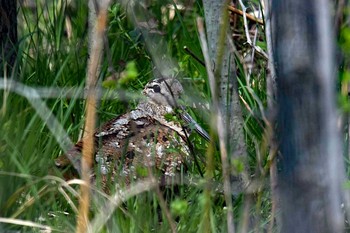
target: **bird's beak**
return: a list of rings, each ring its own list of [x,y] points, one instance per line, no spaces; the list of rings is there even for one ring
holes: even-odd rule
[[[208,133],[190,116],[185,110],[185,108],[181,106],[180,109],[182,110],[180,115],[181,115],[182,120],[183,120],[188,124],[190,128],[195,130],[199,135],[205,139],[205,140],[210,141],[210,137]]]

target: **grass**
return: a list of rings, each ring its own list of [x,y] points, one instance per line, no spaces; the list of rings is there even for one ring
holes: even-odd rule
[[[78,200],[75,191],[79,185],[71,185],[73,189],[68,188],[54,165],[54,160],[62,151],[54,135],[46,126],[47,122],[43,120],[27,99],[15,93],[2,90],[0,94],[0,132],[0,216],[8,218],[25,220],[51,227],[53,232],[73,232],[76,227],[76,211]],[[77,0],[68,4],[66,1],[51,2],[37,1],[37,7],[34,11],[21,6],[19,14],[19,51],[17,59],[18,67],[14,73],[14,77],[23,84],[33,87],[84,87],[87,62],[87,8],[85,1]],[[146,82],[152,78],[152,63],[139,33],[128,20],[122,8],[117,4],[110,7],[108,32],[109,50],[110,58],[105,57],[102,65],[101,76],[104,80],[112,74],[114,69],[117,74],[125,71],[127,63],[134,62],[139,76],[125,84],[117,83],[106,88],[110,93],[122,91],[139,93]],[[195,24],[196,16],[203,16],[203,9],[198,0],[186,10],[176,9],[174,19],[168,19],[167,24],[162,26],[168,44],[169,52],[178,61],[183,80],[191,99],[209,101],[209,90],[205,68],[183,49],[185,45],[202,60],[202,56]],[[214,189],[204,194],[205,181],[199,177],[197,169],[193,168],[190,172],[195,184],[180,187],[177,195],[168,198],[170,211],[177,224],[177,231],[182,232],[196,232],[200,229],[215,232],[226,232],[224,197],[221,192]],[[267,154],[265,150],[264,131],[257,99],[266,107],[265,72],[253,73],[251,84],[245,82],[243,64],[237,59],[239,90],[241,97],[250,109],[244,107],[245,130],[250,162],[251,174],[260,175],[259,169],[265,166]],[[170,224],[159,206],[160,197],[153,191],[147,191],[129,198],[116,210],[103,228],[101,232],[169,232]],[[67,98],[60,96],[42,100],[61,124],[73,142],[79,138],[84,120],[84,100],[80,98]],[[237,194],[234,199],[234,212],[237,225],[241,226],[244,213],[257,220],[256,229],[265,228],[269,220],[270,206],[270,195],[267,187],[261,186],[258,192]],[[107,99],[102,98],[98,111],[99,122],[101,123],[134,107],[138,102],[130,98],[127,102],[121,98]],[[91,219],[98,215],[104,205],[109,199],[96,192],[92,201]],[[215,152],[214,163],[214,184],[220,187],[222,180],[219,154]],[[0,229],[11,229],[26,232],[40,232],[40,228],[11,224],[0,224]],[[205,159],[207,144],[197,136],[191,136],[198,154]],[[195,109],[191,109],[192,115],[203,125],[208,127],[208,113]],[[164,20],[164,14],[156,3],[150,7],[158,21]],[[67,31],[66,22],[69,18],[73,31]],[[252,87],[255,98],[247,90],[247,85]],[[257,59],[257,65],[264,66],[264,62]],[[210,222],[206,222],[205,212],[209,215]]]

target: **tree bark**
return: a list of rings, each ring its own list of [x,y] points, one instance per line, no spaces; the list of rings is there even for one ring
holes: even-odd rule
[[[17,34],[17,1],[13,0],[0,0],[0,76],[11,75],[12,68],[13,68],[16,60]]]
[[[229,26],[227,29],[224,49],[222,56],[222,66],[217,68],[216,60],[218,56],[218,47],[220,30],[220,26],[222,26],[221,18],[225,3],[225,1],[208,0],[204,0],[203,4],[205,12],[205,18],[207,37],[208,41],[209,55],[211,58],[214,69],[221,69],[219,80],[218,91],[221,112],[223,116],[224,124],[226,131],[226,145],[228,145],[228,152],[231,159],[239,159],[244,163],[246,163],[247,152],[246,151],[246,146],[244,138],[243,120],[241,107],[238,92],[238,84],[236,75],[233,50],[230,47],[229,39],[230,40]]]
[[[345,176],[342,158],[340,139],[336,124],[337,116],[336,111],[335,84],[336,78],[335,73],[333,35],[331,28],[330,14],[331,8],[327,0],[316,1],[290,0],[281,1],[273,0],[271,13],[273,37],[273,49],[277,75],[277,96],[278,106],[277,121],[278,129],[277,136],[279,140],[281,155],[278,160],[278,190],[281,203],[281,232],[287,233],[292,232],[304,233],[315,232],[344,232],[344,218],[341,208],[341,185]]]

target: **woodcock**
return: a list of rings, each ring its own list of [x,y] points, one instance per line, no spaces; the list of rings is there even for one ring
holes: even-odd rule
[[[97,165],[94,177],[100,174],[104,183],[109,180],[113,182],[120,181],[128,184],[133,180],[147,175],[150,167],[152,172],[156,172],[167,180],[171,180],[182,171],[185,171],[187,166],[192,160],[187,142],[186,132],[179,122],[166,120],[165,114],[175,114],[175,110],[178,106],[177,101],[183,92],[181,84],[175,78],[159,78],[151,81],[144,87],[143,94],[147,97],[140,102],[134,110],[119,116],[102,125],[95,133],[95,149],[96,147],[95,160]],[[82,146],[82,141],[80,141],[64,155],[55,160],[57,167],[65,167],[70,160],[80,161]],[[200,135],[209,140],[207,133],[187,114],[183,111],[181,115],[184,121],[197,131]]]

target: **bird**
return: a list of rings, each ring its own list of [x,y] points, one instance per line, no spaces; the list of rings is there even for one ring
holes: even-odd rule
[[[183,94],[184,90],[180,82],[174,78],[168,78],[161,77],[152,80],[145,85],[142,93],[145,97],[137,106],[136,108],[124,114],[118,116],[110,120],[97,129],[94,134],[95,144],[95,171],[92,175],[93,181],[99,176],[103,183],[104,188],[108,182],[116,182],[128,185],[135,180],[147,176],[149,171],[157,173],[161,176],[164,183],[168,183],[179,175],[182,171],[186,171],[193,160],[191,156],[191,147],[189,146],[188,135],[194,131],[198,132],[204,139],[209,140],[209,136],[205,130],[186,112],[184,107],[179,105],[178,101]],[[65,154],[58,157],[55,161],[56,167],[63,168],[72,162],[77,165],[74,167],[79,171],[79,166],[83,144],[83,140],[80,140],[69,150]],[[186,125],[184,126],[178,121],[174,121],[168,120],[167,116],[176,114],[176,112],[180,112],[181,118]]]

